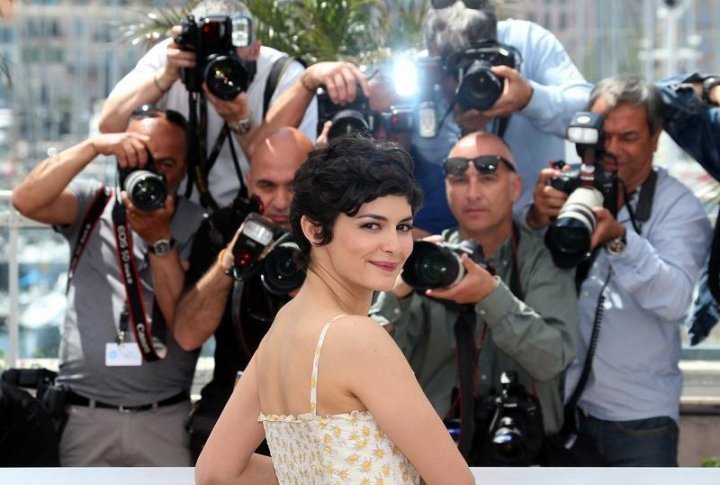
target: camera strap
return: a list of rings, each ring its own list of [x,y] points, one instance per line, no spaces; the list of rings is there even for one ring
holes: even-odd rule
[[[166,333],[163,319],[158,309],[158,305],[154,303],[154,317],[152,322],[148,322],[141,291],[141,281],[138,274],[133,250],[132,233],[127,223],[125,207],[117,200],[112,211],[113,222],[116,244],[116,253],[121,274],[126,292],[126,307],[120,319],[122,327],[124,319],[129,318],[137,344],[144,360],[148,362],[159,360],[165,357],[167,353],[167,348],[163,342]],[[124,329],[120,328],[121,336]],[[152,335],[154,330],[156,335]]]
[[[466,459],[470,457],[474,440],[475,428],[475,402],[480,396],[478,370],[478,359],[487,335],[487,323],[483,322],[483,329],[479,344],[476,344],[475,331],[477,323],[477,316],[473,305],[455,305],[457,312],[457,317],[454,328],[457,349],[460,414],[460,433],[458,446],[460,451]],[[520,239],[520,231],[518,226],[513,220],[512,231],[512,267],[509,284],[511,292],[520,300],[524,300],[524,293],[521,286],[517,256],[517,252]]]
[[[298,59],[290,56],[282,56],[274,61],[266,81],[263,96],[263,110],[262,115],[263,121],[268,111],[272,97],[273,96],[282,77],[292,63]]]
[[[110,189],[103,184],[99,188],[85,213],[83,221],[74,246],[69,266],[67,279],[66,292],[67,293],[82,255],[89,239],[90,234],[92,233],[110,198]]]

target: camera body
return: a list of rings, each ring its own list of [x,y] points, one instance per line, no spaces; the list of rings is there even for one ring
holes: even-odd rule
[[[465,274],[465,269],[461,260],[462,255],[466,254],[475,262],[487,268],[487,265],[482,246],[475,242],[470,240],[463,241],[457,244],[445,242],[438,244],[427,241],[418,240],[414,242],[413,251],[403,267],[402,277],[404,281],[415,289],[422,291],[434,288],[447,288],[453,286],[461,281]]]
[[[204,81],[212,94],[223,100],[232,100],[242,92],[247,91],[250,81],[250,76],[243,62],[237,55],[235,47],[245,47],[250,45],[251,31],[252,26],[249,18],[243,17],[215,16],[200,17],[197,21],[191,14],[182,24],[180,34],[174,39],[182,50],[196,52],[196,65],[192,68],[182,68],[180,78],[189,92],[200,92]]]
[[[502,94],[504,83],[504,78],[493,73],[491,69],[494,66],[504,65],[512,68],[517,68],[519,62],[516,58],[518,54],[514,48],[499,43],[495,41],[484,41],[472,45],[449,56],[445,63],[445,70],[447,75],[454,76],[458,82],[456,90],[456,102],[462,111],[473,109],[480,111],[488,110],[495,104]]]
[[[119,182],[121,189],[126,191],[131,202],[137,207],[142,210],[150,212],[162,208],[169,192],[165,176],[157,171],[152,156],[148,150],[147,155],[147,161],[144,167],[140,168],[125,169],[118,167]]]
[[[596,218],[592,207],[603,206],[613,214],[617,215],[618,177],[616,171],[606,171],[600,161],[605,157],[602,124],[604,120],[602,115],[588,112],[577,112],[567,130],[568,140],[575,142],[577,151],[582,160],[581,168],[564,172],[550,181],[552,187],[569,195],[568,199],[563,205],[555,221],[551,223],[545,235],[545,242],[556,265],[562,268],[572,268],[588,257],[590,253],[592,235],[596,227]],[[565,164],[556,162],[553,167],[560,168]]]
[[[263,285],[268,292],[275,295],[286,295],[301,286],[305,278],[305,270],[296,262],[299,250],[290,233],[285,229],[267,220],[255,212],[251,212],[245,219],[240,233],[232,249],[234,264],[231,270],[231,274],[236,280],[245,281],[259,272]]]
[[[490,396],[480,401],[476,409],[476,424],[471,463],[483,466],[529,466],[539,464],[544,434],[542,411],[539,403],[517,380],[517,372],[503,372],[501,377],[502,393],[497,396]]]
[[[325,122],[332,121],[332,126],[328,134],[329,139],[348,134],[355,131],[359,131],[366,134],[371,134],[373,130],[373,119],[369,105],[369,101],[363,92],[361,87],[357,84],[355,99],[351,102],[344,105],[334,104],[329,95],[324,87],[318,88],[317,93],[318,119],[318,133],[322,132]]]

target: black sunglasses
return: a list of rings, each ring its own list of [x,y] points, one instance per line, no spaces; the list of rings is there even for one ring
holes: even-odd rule
[[[463,0],[462,3],[464,3],[467,8],[479,10],[487,5],[488,0]],[[431,4],[434,9],[441,9],[449,7],[456,3],[457,0],[431,0]]]
[[[163,116],[170,122],[180,127],[187,132],[188,126],[187,120],[182,114],[174,110],[169,109],[165,110],[159,108],[153,104],[145,104],[132,111],[131,115],[131,120],[140,120],[150,118]]]
[[[484,155],[473,158],[455,157],[450,157],[443,160],[443,168],[446,176],[463,176],[467,170],[470,163],[472,162],[478,172],[482,174],[490,174],[495,173],[500,163],[504,163],[509,170],[515,172],[515,168],[513,164],[502,156],[496,155]]]

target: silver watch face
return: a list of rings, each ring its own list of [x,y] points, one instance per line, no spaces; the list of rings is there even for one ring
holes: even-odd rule
[[[152,247],[152,252],[157,255],[162,256],[167,254],[172,250],[172,245],[170,241],[165,239],[161,239],[154,243]]]

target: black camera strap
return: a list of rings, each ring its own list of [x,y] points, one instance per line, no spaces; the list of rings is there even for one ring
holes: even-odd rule
[[[90,234],[92,233],[110,198],[111,191],[108,187],[101,185],[87,209],[79,232],[72,253],[68,271],[66,290],[66,295],[68,291],[81,257],[89,239]]]
[[[116,253],[121,274],[126,292],[126,307],[120,319],[122,325],[125,318],[129,318],[137,344],[145,361],[150,362],[164,358],[167,353],[167,348],[163,342],[166,331],[161,314],[157,309],[158,305],[154,303],[154,317],[152,322],[148,322],[141,291],[141,281],[137,270],[132,241],[132,234],[127,222],[125,207],[117,200],[112,210],[112,215],[116,244]],[[122,327],[118,331],[123,332]]]
[[[475,331],[477,320],[474,305],[458,305],[448,301],[445,306],[457,309],[457,317],[454,328],[454,332],[456,340],[460,410],[460,433],[458,446],[461,453],[467,460],[472,455],[473,449],[475,429],[475,401],[480,398],[478,372],[478,360],[480,351],[484,343],[487,331],[487,324],[484,323],[480,345],[476,344]],[[516,298],[523,300],[525,295],[521,285],[517,255],[520,238],[520,231],[518,226],[513,220],[512,231],[512,267],[509,284],[509,288]]]

